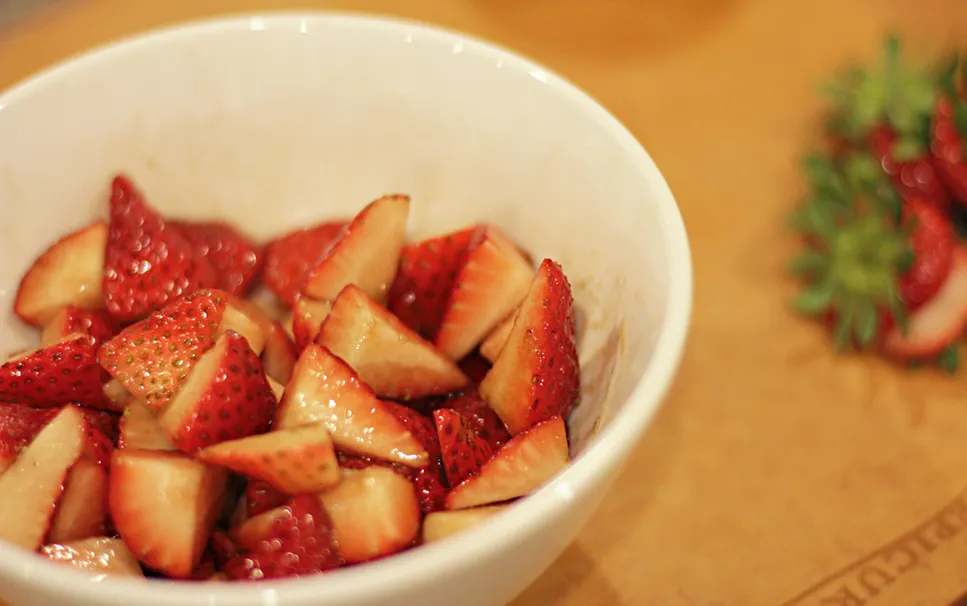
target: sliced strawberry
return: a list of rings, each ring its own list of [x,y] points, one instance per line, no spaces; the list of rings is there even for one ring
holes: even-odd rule
[[[227,468],[237,473],[267,482],[280,491],[292,495],[319,492],[339,482],[340,474],[332,439],[323,423],[274,431],[264,434],[221,443],[204,449],[196,454],[200,460]]]
[[[506,509],[507,505],[495,505],[469,509],[433,512],[425,517],[423,528],[423,542],[428,543],[449,537],[482,523]]]
[[[391,401],[383,401],[383,407],[393,414],[423,447],[431,460],[436,459],[440,456],[440,446],[438,441],[434,424],[430,419],[411,408]]]
[[[136,400],[129,403],[119,422],[118,448],[129,449],[168,451],[173,451],[177,449],[152,412]]]
[[[93,537],[61,544],[53,544],[45,545],[41,550],[41,554],[56,562],[69,565],[80,570],[101,575],[144,577],[143,571],[137,560],[122,539],[103,537]]]
[[[96,409],[112,409],[113,403],[104,395],[101,372],[95,357],[95,348],[89,336],[81,333],[66,336],[56,343],[26,353],[12,359],[0,366],[0,401],[15,402],[36,407],[56,407],[73,402]]]
[[[230,299],[225,309],[220,325],[216,332],[216,338],[229,331],[233,331],[244,337],[250,348],[257,356],[261,355],[265,345],[265,336],[259,323],[250,315],[239,307],[240,299]]]
[[[932,162],[931,157],[924,148],[922,155],[910,160],[896,161],[894,151],[897,140],[896,133],[888,125],[881,125],[869,132],[868,143],[871,150],[904,199],[917,198],[930,205],[939,212],[944,213],[950,209],[950,197]]]
[[[292,314],[292,331],[296,350],[300,352],[316,339],[326,318],[332,309],[332,304],[328,301],[318,301],[304,297],[300,297],[293,307]]]
[[[360,454],[373,456],[415,467],[422,467],[428,465],[428,454],[418,440],[373,392],[365,385],[351,368],[325,348],[317,345],[311,345],[301,355],[276,415],[275,429],[285,429],[322,422],[330,433],[334,443],[341,448]]]
[[[349,364],[366,384],[382,397],[407,400],[449,392],[467,385],[468,379],[455,364],[354,285],[348,285],[336,299],[316,342],[326,347]]]
[[[110,204],[110,220],[104,261],[103,288],[104,304],[108,312],[118,323],[125,324],[139,320],[198,289],[213,288],[219,283],[219,276],[207,258],[196,258],[193,246],[178,229],[172,227],[145,201],[141,193],[126,176],[119,175],[113,180]]]
[[[279,322],[275,320],[257,304],[251,301],[231,296],[228,309],[234,308],[246,316],[249,321],[255,325],[260,333],[259,338],[263,344],[253,348],[257,353],[261,352],[262,361],[267,376],[283,384],[288,382],[297,357],[297,353],[293,344]],[[252,337],[238,328],[222,326],[242,333],[252,345]]]
[[[509,339],[490,372],[479,386],[480,395],[498,414],[511,434],[520,433],[540,421],[558,415],[566,417],[579,397],[579,367],[574,335],[573,300],[569,283],[559,265],[545,258],[521,307]]]
[[[481,355],[492,363],[496,360],[507,341],[510,335],[517,314],[516,310],[497,325],[484,340],[481,344],[479,350]]]
[[[257,580],[295,577],[323,572],[340,566],[344,563],[335,539],[333,524],[316,496],[302,495],[294,498],[276,514],[264,540],[259,541],[257,545],[226,564],[224,572],[231,580]]]
[[[221,508],[226,486],[226,473],[223,469],[195,461],[181,454],[133,450],[116,450],[111,466],[109,497],[110,511],[116,529],[137,559],[150,568],[174,578],[187,578],[199,563]]]
[[[49,408],[34,408],[23,405],[0,403],[0,474],[15,460],[22,450],[30,444],[43,428],[47,426],[59,413],[61,409]],[[83,408],[79,411],[84,418],[85,426],[88,432],[96,430],[112,441],[117,434],[117,421],[114,416],[106,412]]]
[[[96,349],[116,334],[110,318],[103,310],[85,310],[72,305],[68,305],[57,313],[49,323],[45,325],[41,334],[40,345],[44,346],[52,344],[69,335],[77,333],[82,333],[90,336]]]
[[[569,450],[564,420],[558,416],[541,422],[515,437],[501,448],[492,458],[483,465],[479,473],[453,488],[446,498],[447,509],[462,509],[503,502],[530,494],[552,479],[565,468],[569,461]]]
[[[274,397],[277,403],[281,402],[284,395],[285,387],[271,378],[267,376],[267,380]]]
[[[279,507],[284,504],[287,498],[286,494],[277,490],[273,486],[266,482],[251,477],[247,483],[245,497],[247,515],[252,516],[256,516],[269,510]]]
[[[131,395],[120,382],[115,379],[111,378],[103,386],[103,391],[105,396],[111,403],[110,409],[114,410],[124,410],[133,399]]]
[[[191,453],[211,445],[265,432],[275,411],[276,401],[266,378],[260,361],[242,336],[230,331],[219,337],[213,348],[200,358],[176,397],[157,419],[178,449]]]
[[[102,220],[65,236],[46,249],[33,263],[21,280],[14,304],[14,311],[23,321],[37,327],[41,327],[49,323],[60,310],[70,305],[85,310],[98,309],[102,304],[102,285],[106,243],[108,238],[108,225]]]
[[[252,515],[239,525],[230,529],[229,534],[230,540],[239,548],[243,550],[255,549],[260,542],[270,539],[273,527],[280,518],[289,514],[284,505],[290,501],[290,496],[284,496],[280,505],[261,513]]]
[[[349,224],[344,221],[333,221],[320,224],[310,228],[293,231],[273,240],[265,248],[265,260],[263,276],[264,282],[287,307],[291,307],[299,296],[309,271],[320,261]]]
[[[493,450],[489,444],[477,437],[471,424],[457,412],[449,409],[439,409],[433,412],[442,455],[443,465],[449,485],[456,486],[468,478],[478,474],[483,464],[493,456]]]
[[[357,563],[396,553],[406,547],[417,537],[422,517],[414,488],[406,478],[385,467],[372,466],[365,469],[356,471],[344,471],[344,479],[335,487],[321,494],[320,498],[331,520],[335,538],[342,556],[347,563]]]
[[[222,531],[216,530],[212,535],[210,543],[210,549],[213,555],[217,569],[222,569],[226,563],[238,555],[239,551],[238,546]]]
[[[169,226],[179,231],[193,245],[195,258],[207,259],[214,269],[218,277],[215,287],[235,295],[243,295],[248,291],[259,272],[264,261],[261,248],[231,225],[221,222],[204,222],[170,221]]]
[[[948,277],[953,261],[953,253],[956,241],[953,227],[948,217],[930,203],[921,199],[911,199],[906,202],[904,210],[914,223],[913,231],[910,237],[910,243],[914,254],[912,266],[900,279],[900,295],[909,311],[915,310],[934,297]]]
[[[420,508],[423,514],[444,509],[447,490],[445,483],[443,470],[439,458],[434,459],[427,467],[417,469],[368,457],[343,453],[338,453],[340,467],[344,469],[361,470],[373,466],[379,466],[388,468],[408,478],[412,483],[420,504]]]
[[[954,252],[953,265],[949,275],[938,293],[909,317],[906,333],[897,325],[885,337],[883,345],[885,352],[890,355],[902,359],[924,359],[937,356],[960,337],[967,326],[967,249],[959,246]]]
[[[370,298],[381,303],[385,301],[398,269],[400,254],[404,241],[411,198],[405,195],[388,195],[371,202],[356,216],[318,264],[313,267],[308,274],[303,292],[313,299],[333,301],[347,285],[354,284]]]
[[[475,386],[479,384],[489,371],[492,366],[491,362],[478,353],[474,352],[459,361],[459,367],[468,378],[470,384]]]
[[[932,126],[932,143],[931,147],[933,162],[938,174],[955,198],[963,205],[967,205],[967,162],[964,158],[963,136],[958,129],[954,118],[955,112],[955,106],[950,97],[939,99]]]
[[[464,420],[470,424],[476,436],[490,445],[492,450],[497,449],[512,438],[498,415],[494,411],[480,396],[476,389],[468,389],[457,393],[440,402],[438,406],[458,412]]]
[[[465,263],[468,251],[477,229],[473,227],[407,245],[402,248],[399,269],[389,293],[387,306],[403,323],[426,339],[432,341],[438,332],[448,298],[458,273]]]
[[[62,543],[100,536],[105,533],[105,525],[108,515],[107,491],[108,487],[108,473],[105,465],[89,458],[81,458],[72,466],[67,477],[63,494],[58,504],[47,538],[47,542]]]
[[[227,305],[226,298],[217,291],[199,291],[153,314],[144,320],[125,329],[101,348],[97,355],[98,362],[130,393],[153,411],[158,411],[168,404],[185,381],[199,358],[213,345]]]
[[[516,308],[527,293],[534,276],[534,269],[509,237],[495,227],[490,226],[478,234],[467,256],[466,262],[458,273],[448,299],[435,344],[444,353],[454,360],[461,359],[475,347],[506,317]]]
[[[42,544],[54,515],[56,506],[61,497],[65,480],[70,469],[82,454],[86,439],[84,418],[76,406],[66,406],[57,415],[36,437],[4,474],[0,476],[0,495],[5,495],[0,501],[0,539],[32,551],[37,550]]]

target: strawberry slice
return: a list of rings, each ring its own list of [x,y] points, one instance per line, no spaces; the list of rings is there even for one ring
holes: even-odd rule
[[[325,424],[336,446],[357,453],[377,457],[415,467],[425,467],[428,463],[428,453],[418,440],[388,408],[360,379],[350,367],[324,347],[312,344],[301,355],[276,415],[275,429],[284,429],[319,423]]]
[[[475,435],[489,445],[493,451],[497,449],[512,438],[500,418],[488,404],[483,400],[475,389],[468,389],[456,393],[441,402],[438,406],[458,412],[464,420],[469,423]]]
[[[41,347],[52,344],[71,334],[82,333],[90,336],[96,349],[116,334],[110,318],[103,310],[85,310],[73,305],[68,305],[58,312],[49,323],[45,325],[42,331],[40,341]]]
[[[938,355],[959,338],[967,327],[967,249],[959,247],[954,251],[953,265],[947,278],[935,296],[909,316],[906,333],[898,326],[894,326],[886,335],[883,344],[884,350],[888,355],[905,360],[930,358]]]
[[[196,258],[192,244],[184,236],[181,231],[168,225],[147,203],[127,176],[118,175],[113,181],[110,203],[110,220],[104,261],[103,291],[105,307],[110,315],[121,324],[134,322],[199,289],[216,287],[220,278],[207,258]]]
[[[159,423],[179,449],[191,453],[211,445],[264,432],[268,427],[276,406],[275,397],[269,386],[260,361],[241,335],[230,331],[219,337],[212,349],[200,358],[179,393],[158,418]]]
[[[139,322],[128,327],[102,346],[97,355],[98,362],[132,395],[143,402],[151,410],[157,412],[169,403],[185,381],[198,360],[213,344],[224,314],[227,302],[219,291],[198,291]]]
[[[423,514],[444,509],[447,490],[445,483],[443,470],[439,458],[433,459],[427,467],[417,469],[368,457],[339,452],[337,456],[341,469],[362,470],[372,466],[379,466],[388,468],[409,479],[413,485]]]
[[[495,327],[484,340],[481,344],[479,350],[481,355],[492,363],[496,360],[507,341],[510,335],[517,313],[516,309]]]
[[[14,303],[14,312],[26,323],[38,327],[48,324],[60,310],[69,305],[85,310],[99,309],[102,304],[102,286],[105,252],[108,235],[108,225],[103,221],[98,221],[60,239],[44,251],[33,263],[21,280]]]
[[[22,450],[30,444],[35,438],[59,413],[62,409],[48,408],[34,408],[18,404],[0,403],[0,474],[12,464]],[[113,440],[117,433],[117,419],[111,414],[86,408],[79,409],[89,434],[94,431],[106,436],[106,440]]]
[[[400,254],[404,240],[411,198],[405,195],[388,195],[371,202],[354,218],[318,264],[313,267],[308,274],[303,292],[313,299],[322,300],[334,300],[348,284],[354,284],[372,299],[381,303],[385,300],[398,269]]]
[[[250,349],[254,352],[256,356],[260,356],[265,346],[265,336],[259,323],[250,315],[241,309],[238,304],[238,299],[231,300],[226,307],[220,324],[216,332],[216,339],[230,330],[244,337]]]
[[[250,478],[246,486],[245,499],[247,514],[249,516],[255,516],[275,508],[281,506],[286,502],[287,496],[268,483],[254,478]]]
[[[260,352],[264,368],[267,376],[283,384],[288,382],[297,357],[297,353],[293,344],[279,322],[275,320],[255,302],[235,297],[230,297],[228,310],[235,309],[244,316],[259,332],[258,338],[262,343],[257,347],[253,347],[253,351]],[[245,323],[240,320],[237,327],[231,325],[225,326],[225,321],[220,330],[231,329],[244,335],[252,346],[252,338],[248,333],[238,329]]]
[[[436,337],[444,314],[447,301],[458,273],[466,261],[468,251],[477,231],[476,226],[407,245],[402,248],[399,269],[388,296],[388,308],[407,326],[427,340],[432,340]]]
[[[294,498],[278,511],[268,512],[272,517],[271,523],[264,533],[265,538],[248,551],[244,552],[226,564],[224,570],[228,578],[236,580],[259,580],[295,577],[323,572],[341,566],[344,562],[339,552],[332,523],[316,496],[302,495]]]
[[[339,550],[346,563],[359,563],[395,553],[409,546],[419,533],[421,514],[415,491],[409,480],[388,468],[377,466],[372,466],[362,470],[345,470],[343,482],[319,496],[332,522],[332,527]]]
[[[238,549],[247,550],[255,549],[261,541],[269,540],[273,527],[280,518],[289,514],[285,506],[289,502],[290,497],[283,495],[281,503],[277,506],[259,514],[250,516],[237,526],[229,529],[229,538]]]
[[[204,462],[225,467],[237,473],[266,482],[283,493],[292,495],[319,492],[337,483],[341,477],[332,440],[324,424],[315,424],[274,431],[264,434],[221,443],[204,449],[197,453],[197,457]]]
[[[361,379],[381,397],[406,400],[449,392],[467,385],[468,379],[457,366],[428,342],[407,327],[388,311],[379,305],[354,285],[347,285],[337,297],[316,342],[326,347],[349,364],[359,375]]]
[[[463,509],[503,502],[530,494],[549,481],[564,469],[569,461],[569,452],[565,422],[558,416],[541,422],[515,437],[501,448],[493,457],[482,466],[479,473],[453,488],[446,498],[447,509]]]
[[[80,570],[101,575],[143,577],[143,571],[137,560],[121,539],[102,537],[93,537],[61,544],[46,544],[41,550],[41,554],[55,562],[71,566]]]
[[[316,339],[324,322],[333,307],[330,301],[318,301],[302,297],[295,303],[292,312],[292,331],[296,350],[300,352]]]
[[[494,505],[469,509],[433,512],[425,517],[423,528],[423,542],[428,543],[441,540],[483,523],[502,511],[506,509],[507,505]]]
[[[66,479],[63,494],[58,504],[47,538],[47,542],[64,543],[104,535],[108,513],[107,493],[108,487],[108,473],[104,464],[89,458],[80,458],[72,467]]]
[[[493,450],[487,442],[477,437],[471,424],[457,412],[449,409],[439,409],[434,411],[434,415],[444,468],[449,485],[456,486],[468,478],[478,474],[483,464],[493,456]]]
[[[57,415],[36,437],[4,474],[0,476],[0,494],[5,495],[0,501],[0,539],[32,551],[37,550],[42,544],[55,512],[56,505],[63,492],[63,485],[68,472],[82,454],[86,439],[84,418],[76,406],[66,406]]]
[[[206,259],[212,265],[218,277],[215,287],[235,295],[244,295],[250,288],[262,267],[263,259],[262,250],[253,242],[234,227],[224,222],[205,222],[171,221],[168,226],[179,231],[192,246],[196,259]]]
[[[188,578],[199,562],[220,511],[225,493],[227,475],[225,470],[193,460],[181,454],[152,451],[117,450],[112,458],[109,491],[110,511],[116,530],[138,560],[150,568],[173,578]]]
[[[110,410],[115,405],[104,395],[101,372],[95,357],[95,349],[89,335],[75,332],[52,344],[20,355],[0,366],[0,401],[14,402],[37,407],[58,407],[72,402],[93,408]]]
[[[177,449],[152,412],[140,402],[135,400],[129,403],[119,422],[118,448],[129,449],[172,451]]]
[[[266,285],[287,307],[291,307],[297,300],[310,270],[321,260],[349,224],[345,221],[334,221],[323,223],[310,228],[293,231],[278,238],[266,245],[263,278]]]
[[[579,367],[574,335],[573,300],[569,283],[559,265],[548,259],[544,259],[522,305],[508,341],[491,370],[479,386],[480,395],[498,414],[511,434],[518,434],[538,422],[558,415],[566,417],[579,395]]]
[[[458,273],[449,296],[435,343],[440,350],[452,359],[460,360],[475,347],[506,317],[516,308],[527,293],[534,276],[533,268],[511,239],[495,227],[489,226],[478,234],[469,252],[465,263]]]

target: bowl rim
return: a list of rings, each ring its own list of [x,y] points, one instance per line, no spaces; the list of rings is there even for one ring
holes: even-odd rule
[[[424,583],[501,552],[512,538],[522,536],[560,516],[572,501],[603,476],[618,471],[651,421],[672,384],[683,355],[691,320],[693,296],[693,273],[691,252],[683,220],[670,188],[647,151],[616,117],[575,84],[521,53],[461,31],[406,18],[348,11],[302,10],[246,12],[184,21],[123,36],[73,55],[0,92],[0,109],[28,98],[31,94],[75,71],[90,68],[133,49],[161,46],[218,32],[274,29],[337,28],[375,31],[432,44],[461,45],[465,53],[494,60],[502,67],[538,75],[538,80],[568,98],[597,122],[633,158],[656,199],[670,272],[665,318],[656,339],[653,356],[621,411],[601,431],[597,439],[557,477],[541,489],[485,524],[453,537],[377,561],[320,575],[274,581],[270,584],[176,582],[158,579],[107,578],[101,580],[38,556],[25,559],[23,550],[0,542],[0,576],[15,577],[28,584],[44,583],[49,593],[97,602],[123,598],[121,603],[238,604],[266,604],[293,603],[324,596],[331,602],[392,595],[395,587]],[[378,573],[381,583],[371,582]]]

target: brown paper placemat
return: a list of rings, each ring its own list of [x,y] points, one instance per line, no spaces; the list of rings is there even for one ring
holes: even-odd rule
[[[670,182],[682,208],[694,249],[696,296],[693,334],[676,388],[620,480],[576,543],[512,606],[732,606],[945,606],[967,591],[967,369],[952,379],[931,371],[908,373],[873,359],[836,359],[823,332],[789,314],[787,303],[794,289],[782,271],[796,244],[783,230],[784,215],[803,190],[796,162],[815,133],[816,83],[846,59],[877,53],[883,32],[892,29],[929,46],[956,40],[967,46],[967,4],[961,0],[680,0],[410,0],[279,2],[248,0],[77,0],[0,37],[0,86],[94,43],[174,20],[229,11],[310,6],[396,13],[472,32],[523,51],[575,81],[610,108],[645,144]]]

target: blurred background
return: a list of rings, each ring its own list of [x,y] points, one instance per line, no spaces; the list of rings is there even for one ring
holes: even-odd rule
[[[895,31],[933,57],[945,46],[967,47],[967,4],[962,0],[412,0],[356,0],[301,2],[242,0],[0,0],[0,89],[73,54],[110,40],[185,19],[228,13],[307,8],[348,10],[402,16],[465,31],[512,48],[550,67],[590,93],[629,127],[656,161],[678,199],[693,247],[696,287],[692,335],[679,378],[659,416],[622,477],[575,545],[512,606],[602,606],[650,604],[670,606],[854,604],[911,606],[881,591],[839,599],[836,575],[934,513],[964,488],[966,416],[961,385],[928,372],[899,378],[894,368],[876,361],[834,358],[825,332],[789,314],[787,303],[796,287],[784,277],[784,265],[797,245],[783,228],[784,217],[803,191],[798,158],[819,139],[817,84],[846,62],[879,54],[884,34]],[[921,606],[942,606],[967,588],[961,559],[946,566],[933,559],[912,574],[939,597],[924,597]],[[826,577],[828,594],[816,593]]]

